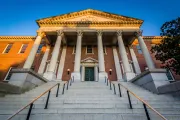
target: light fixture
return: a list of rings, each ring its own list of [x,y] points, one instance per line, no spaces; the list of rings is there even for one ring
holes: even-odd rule
[[[109,73],[111,76],[112,73],[112,69],[109,69]]]

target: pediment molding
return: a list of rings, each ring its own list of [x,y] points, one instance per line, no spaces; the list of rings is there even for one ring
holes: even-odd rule
[[[91,26],[98,26],[102,27],[103,25],[105,26],[109,25],[114,26],[112,25],[118,26],[122,26],[122,24],[127,25],[131,24],[135,24],[135,25],[140,27],[143,22],[143,20],[138,19],[130,17],[123,16],[115,14],[100,11],[96,10],[88,9],[83,11],[75,12],[58,16],[51,17],[42,19],[36,21],[39,26],[74,26],[81,26],[79,27],[83,26],[83,27],[88,25]],[[99,18],[103,18],[101,20],[97,19]]]
[[[87,58],[86,58],[82,60],[81,59],[81,63],[98,63],[98,60],[97,60],[93,58],[89,57]]]

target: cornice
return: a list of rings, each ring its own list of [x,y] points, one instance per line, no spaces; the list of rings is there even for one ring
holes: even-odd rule
[[[122,27],[126,26],[127,28],[127,26],[132,27],[140,27],[141,25],[141,23],[139,22],[129,21],[113,22],[110,21],[106,22],[88,22],[84,21],[80,22],[74,21],[62,22],[64,21],[60,22],[62,21],[55,21],[51,22],[51,21],[49,22],[39,22],[39,26],[44,27]]]
[[[35,40],[36,37],[32,36],[0,36],[0,41],[31,41]]]

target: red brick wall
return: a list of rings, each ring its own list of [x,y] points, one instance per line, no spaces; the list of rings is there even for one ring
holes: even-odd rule
[[[105,65],[105,70],[108,74],[108,76],[109,80],[116,81],[117,79],[115,65],[114,61],[113,52],[112,46],[106,46],[106,53],[108,53],[104,55]],[[112,69],[111,75],[110,76],[109,69]]]
[[[69,74],[68,76],[67,69],[70,69],[70,72],[71,73],[74,71],[74,66],[75,54],[73,54],[73,47],[71,46],[67,46],[66,55],[65,60],[63,73],[62,77],[63,78],[61,79],[66,81],[70,79],[71,75],[71,74]]]

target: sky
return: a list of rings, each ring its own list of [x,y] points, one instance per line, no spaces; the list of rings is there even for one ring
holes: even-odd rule
[[[36,36],[36,30],[38,30],[38,26],[35,21],[39,19],[59,15],[82,10],[87,9],[93,9],[113,13],[130,17],[132,17],[144,20],[144,22],[141,28],[144,36],[151,36],[160,35],[160,28],[162,24],[173,19],[180,17],[180,0],[1,0],[0,5],[0,36],[5,35],[12,35]]]

